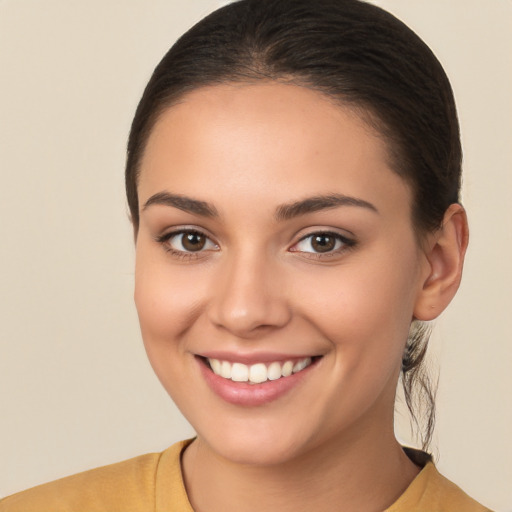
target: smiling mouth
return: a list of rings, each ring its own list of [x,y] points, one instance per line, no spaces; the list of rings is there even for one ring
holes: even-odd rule
[[[214,374],[227,380],[244,383],[255,384],[260,384],[269,381],[273,381],[288,377],[302,371],[310,366],[318,360],[320,356],[306,357],[300,359],[281,361],[276,361],[268,363],[259,363],[248,365],[238,362],[232,362],[211,358],[203,358],[204,362],[212,370]]]

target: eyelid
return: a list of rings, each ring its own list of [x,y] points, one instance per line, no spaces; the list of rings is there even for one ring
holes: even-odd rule
[[[153,237],[155,241],[164,241],[176,235],[184,233],[197,233],[202,235],[213,241],[217,245],[219,244],[215,241],[215,237],[205,228],[194,225],[184,224],[186,225],[181,225],[171,226],[164,229],[160,230],[159,229],[160,233],[156,233]]]
[[[332,229],[315,229],[301,236],[289,249],[290,252],[300,253],[306,257],[313,258],[331,257],[334,255],[340,254],[353,248],[356,246],[357,242],[354,238],[349,237]],[[336,240],[341,242],[342,246],[325,252],[306,251],[295,249],[300,243],[316,235],[321,235],[334,237]]]
[[[165,250],[173,255],[184,258],[197,258],[203,256],[205,252],[210,252],[213,250],[219,250],[219,245],[204,229],[194,226],[176,226],[171,229],[153,238],[158,243],[162,245]],[[169,245],[169,241],[175,237],[186,234],[189,233],[194,233],[203,236],[207,239],[207,243],[211,243],[215,248],[202,248],[197,251],[191,251],[176,249]]]
[[[175,226],[166,231],[162,234],[157,235],[153,237],[156,242],[162,245],[165,250],[175,256],[185,259],[199,258],[205,256],[205,253],[220,250],[219,244],[215,240],[213,236],[206,230],[196,226],[187,225],[183,226]],[[358,243],[356,239],[346,235],[332,228],[310,228],[307,232],[299,236],[299,237],[287,251],[301,254],[305,257],[318,259],[323,258],[328,258],[345,252],[355,247]],[[195,233],[204,236],[213,247],[202,248],[197,251],[190,251],[177,249],[170,246],[168,242],[174,237],[189,233]],[[321,235],[334,237],[337,241],[341,242],[341,247],[337,247],[325,252],[310,251],[298,250],[296,245],[316,235]]]
[[[311,226],[305,229],[302,229],[295,234],[294,238],[296,238],[295,244],[302,240],[303,240],[314,235],[329,235],[340,238],[348,243],[355,242],[356,238],[355,234],[345,229],[341,229],[332,227]]]

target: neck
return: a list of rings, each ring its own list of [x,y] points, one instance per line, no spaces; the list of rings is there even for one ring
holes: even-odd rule
[[[184,454],[182,463],[187,491],[195,512],[217,512],[231,510],[242,512],[254,512],[264,510],[279,510],[283,512],[308,510],[359,512],[383,510],[395,502],[418,473],[420,469],[409,460],[396,440],[391,428],[384,432],[380,430],[377,435],[359,436],[357,440],[344,438],[333,439],[293,459],[279,464],[262,466],[237,464],[216,455],[200,437],[188,447]]]

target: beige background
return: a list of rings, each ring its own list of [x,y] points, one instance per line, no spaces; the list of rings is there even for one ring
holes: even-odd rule
[[[132,299],[133,275],[133,249],[123,193],[124,146],[132,114],[151,70],[176,37],[206,13],[224,3],[212,0],[0,0],[0,496],[68,474],[162,448],[193,433],[160,387],[145,358]],[[512,510],[512,439],[512,345],[510,341],[512,329],[512,191],[512,101],[512,2],[508,0],[381,0],[376,2],[398,15],[425,39],[447,68],[458,100],[465,152],[465,200],[473,232],[464,283],[456,300],[437,324],[433,352],[441,369],[436,445],[441,469],[474,496],[499,511]],[[398,414],[398,434],[406,441],[409,435],[403,413]]]

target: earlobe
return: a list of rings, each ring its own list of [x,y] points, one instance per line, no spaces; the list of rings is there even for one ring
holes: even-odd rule
[[[433,320],[445,309],[455,295],[460,283],[465,254],[468,243],[469,234],[466,214],[464,208],[458,204],[452,204],[446,211],[441,228],[433,234],[425,251],[425,255],[428,262],[428,271],[424,279],[422,288],[418,294],[414,310],[414,318],[423,321]]]

